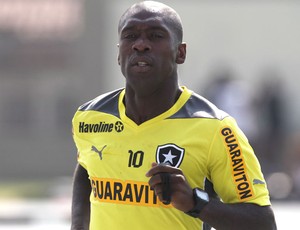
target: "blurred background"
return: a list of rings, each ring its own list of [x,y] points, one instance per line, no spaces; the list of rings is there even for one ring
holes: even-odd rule
[[[100,94],[123,86],[124,81],[117,64],[117,26],[120,15],[135,1],[73,0],[0,0],[0,179],[0,229],[69,229],[72,176],[76,161],[76,152],[71,133],[71,119],[78,106]],[[220,107],[235,117],[252,144],[261,163],[270,191],[279,228],[288,224],[292,227],[300,213],[300,123],[298,119],[300,115],[300,86],[299,82],[300,68],[300,2],[296,0],[281,1],[277,0],[246,1],[230,0],[195,0],[191,1],[161,0],[172,7],[182,16],[184,28],[184,39],[187,44],[188,53],[187,62],[179,68],[181,83],[208,98]]]

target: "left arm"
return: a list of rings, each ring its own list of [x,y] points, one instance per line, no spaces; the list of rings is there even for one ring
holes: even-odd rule
[[[213,227],[219,230],[241,230],[239,229],[248,230],[277,230],[273,212],[270,206],[261,206],[254,204],[247,203],[227,204],[215,199],[209,200],[209,202],[199,214],[199,218]],[[170,174],[171,204],[180,211],[186,212],[192,209],[194,206],[193,194],[192,189],[188,183],[181,169],[180,169],[166,165],[158,165],[154,163],[152,168],[147,172],[146,176],[150,177],[149,184],[154,190],[156,194],[161,201],[164,201],[162,197],[162,182],[159,173],[165,172]]]
[[[250,230],[277,230],[275,221],[274,214],[270,206],[261,206],[254,204],[247,203],[229,204],[225,204],[218,200],[213,199],[206,205],[200,214],[199,217],[201,220],[211,225],[216,229],[233,230],[237,229]]]

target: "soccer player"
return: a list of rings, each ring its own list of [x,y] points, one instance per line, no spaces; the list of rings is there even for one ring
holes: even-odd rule
[[[72,230],[87,229],[96,230],[105,229],[142,230],[176,229],[199,230],[209,225],[217,229],[244,230],[266,230],[277,229],[265,180],[262,174],[259,163],[245,136],[238,127],[234,119],[205,99],[183,86],[179,86],[178,80],[177,65],[185,63],[186,53],[186,44],[182,42],[183,37],[182,24],[179,15],[170,7],[158,2],[145,1],[133,5],[121,16],[118,27],[119,41],[118,63],[126,80],[125,87],[102,95],[80,106],[73,119],[73,135],[78,151],[78,162],[74,175],[72,206]]]

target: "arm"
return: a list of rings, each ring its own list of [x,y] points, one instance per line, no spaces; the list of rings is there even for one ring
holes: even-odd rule
[[[217,229],[232,230],[239,229],[248,230],[254,230],[252,229],[261,230],[277,230],[273,212],[270,206],[259,206],[255,204],[246,203],[234,204],[225,204],[218,200],[213,199],[206,205],[198,217],[205,222]]]
[[[199,218],[213,227],[219,230],[233,230],[237,229],[250,230],[276,230],[276,225],[274,215],[270,206],[260,206],[253,204],[244,203],[234,204],[225,204],[216,199],[212,199],[204,208],[200,213]],[[171,197],[171,202],[174,207],[181,211],[186,212],[192,209],[194,205],[192,190],[181,170],[170,166],[153,164],[153,167],[147,172],[146,176],[150,177],[149,184],[154,190],[159,199],[163,202],[162,195],[162,188],[161,184],[162,182],[159,173],[165,172],[170,173],[170,180],[172,196]]]
[[[74,175],[73,188],[72,200],[71,221],[71,230],[88,230],[89,228],[90,214],[90,203],[89,198],[91,190],[91,187],[87,172],[81,165],[77,164]]]

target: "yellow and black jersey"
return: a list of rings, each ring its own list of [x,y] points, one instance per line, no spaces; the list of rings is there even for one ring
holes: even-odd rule
[[[182,86],[183,92],[175,104],[169,110],[158,116],[139,125],[136,124],[126,116],[123,102],[125,89],[117,90],[98,97],[80,107],[73,118],[73,126],[74,138],[78,151],[78,161],[88,172],[92,188],[90,199],[91,203],[91,214],[90,229],[122,229],[126,230],[155,229],[180,229],[197,230],[202,229],[202,222],[185,214],[169,205],[161,204],[148,184],[149,179],[145,175],[150,168],[152,162],[162,163],[167,162],[173,166],[181,168],[192,187],[204,188],[205,178],[210,181],[219,197],[226,203],[250,202],[260,205],[270,205],[268,190],[257,159],[245,136],[238,127],[234,119],[219,109],[202,97]]]

